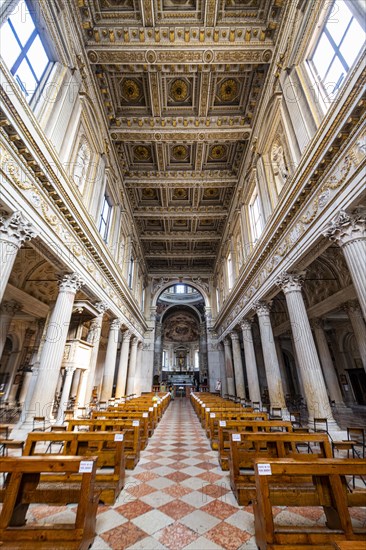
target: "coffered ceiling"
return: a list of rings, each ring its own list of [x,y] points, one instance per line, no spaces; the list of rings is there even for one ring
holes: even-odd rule
[[[222,238],[244,158],[246,154],[269,66],[272,59],[286,0],[78,0],[79,13],[88,57],[96,78],[123,175],[123,184],[131,205],[143,252],[150,272],[212,272]]]

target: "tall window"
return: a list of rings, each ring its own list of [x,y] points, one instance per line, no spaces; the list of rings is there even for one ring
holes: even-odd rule
[[[27,1],[21,0],[15,7],[13,11],[2,27],[0,33],[0,41],[1,55],[13,76],[29,102],[51,62],[35,25],[35,11],[31,16],[32,11]],[[35,4],[37,8],[37,1]]]
[[[328,100],[337,93],[344,80],[346,75],[357,58],[365,40],[365,33],[361,26],[344,0],[336,0],[333,5],[322,32],[316,45],[313,54],[309,61],[312,69],[318,81],[321,85]]]
[[[255,190],[253,194],[249,204],[250,222],[253,242],[256,242],[260,236],[263,230],[263,219],[261,207],[260,200],[257,190]]]
[[[130,259],[128,275],[128,287],[132,289],[133,280],[134,268],[134,260],[132,256]]]
[[[109,197],[105,194],[102,207],[99,225],[99,231],[104,241],[107,242],[111,219],[112,206]]]
[[[228,283],[228,289],[231,290],[233,286],[234,282],[233,265],[231,253],[230,252],[227,258],[227,263]]]

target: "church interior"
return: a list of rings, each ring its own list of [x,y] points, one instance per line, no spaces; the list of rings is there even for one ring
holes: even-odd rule
[[[323,526],[324,513],[310,513],[312,496],[295,512],[288,496],[279,495],[281,521],[300,525],[298,538],[268,541],[270,527],[258,516],[268,504],[258,487],[270,481],[259,473],[252,488],[238,489],[234,454],[246,437],[224,441],[221,454],[226,422],[264,422],[278,422],[278,430],[297,447],[324,449],[310,459],[360,460],[352,479],[366,468],[366,354],[365,49],[366,9],[363,0],[3,0],[0,7],[0,178],[1,301],[0,306],[0,452],[4,460],[0,490],[0,544],[4,548],[117,549],[204,549],[245,550],[290,548],[359,549],[366,539],[364,511],[355,513],[349,501],[348,527],[333,541],[329,534],[303,535],[312,521]],[[35,488],[52,470],[51,454],[71,456],[59,469],[86,489],[57,493]],[[84,514],[83,534],[65,535],[55,526],[73,518],[80,525]],[[104,498],[86,497],[91,475]],[[109,481],[98,481],[102,465],[115,470]],[[352,488],[365,496],[365,471]],[[327,524],[341,532],[339,520],[326,515]],[[31,472],[21,485],[14,472]]]

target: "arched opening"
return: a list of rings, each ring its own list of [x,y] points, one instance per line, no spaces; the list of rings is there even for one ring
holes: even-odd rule
[[[154,354],[154,384],[170,385],[183,388],[187,393],[191,387],[207,387],[208,379],[207,340],[205,309],[205,301],[203,295],[191,285],[179,282],[168,287],[163,290],[157,300],[156,307],[156,322]]]

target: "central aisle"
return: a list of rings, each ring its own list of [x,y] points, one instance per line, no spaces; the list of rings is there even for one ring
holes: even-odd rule
[[[250,508],[239,507],[230,489],[229,474],[221,471],[217,458],[217,451],[212,451],[208,440],[195,414],[188,398],[176,398],[170,405],[146,448],[141,454],[140,461],[134,471],[126,470],[126,484],[114,507],[100,506],[97,519],[97,536],[91,550],[121,550],[125,548],[158,550],[163,549],[175,550],[186,549],[198,550],[211,549],[235,550],[239,549],[256,550],[253,515]]]

